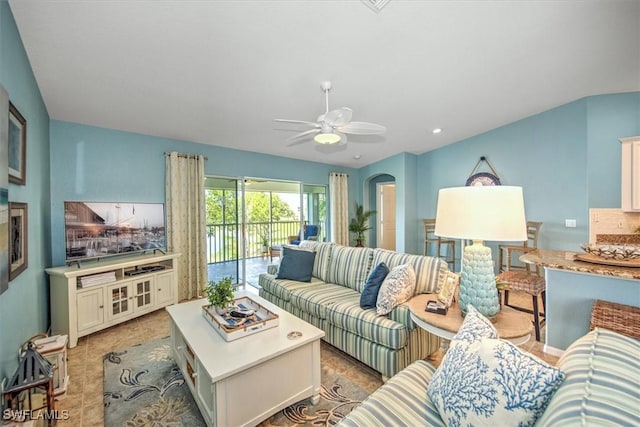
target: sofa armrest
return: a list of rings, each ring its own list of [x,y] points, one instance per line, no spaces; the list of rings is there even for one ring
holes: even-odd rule
[[[436,427],[445,425],[436,408],[427,395],[427,387],[436,369],[429,362],[419,359],[391,378],[345,417],[338,425],[342,427],[386,427],[392,425],[421,426],[431,426]]]
[[[640,362],[637,356],[640,352],[640,341],[606,329],[596,328],[571,344],[558,361],[557,366],[565,373],[566,377],[551,399],[545,411],[537,421],[536,426],[554,426],[595,425],[626,426],[637,425],[640,418],[640,400],[637,381],[640,376]]]
[[[267,273],[271,275],[275,275],[277,274],[279,265],[277,264],[269,264],[267,267]]]
[[[404,303],[395,307],[388,315],[389,319],[397,322],[403,325],[410,331],[416,328],[417,326],[411,318],[411,314],[408,303]]]

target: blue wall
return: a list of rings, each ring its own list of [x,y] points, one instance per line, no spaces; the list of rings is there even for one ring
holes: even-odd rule
[[[23,342],[35,334],[46,331],[48,326],[48,287],[44,270],[51,262],[49,218],[50,209],[49,188],[49,117],[41,97],[9,7],[6,0],[0,0],[0,82],[8,93],[11,101],[25,118],[27,122],[26,185],[9,184],[9,201],[28,203],[28,268],[9,284],[9,289],[0,296],[0,379],[11,376],[16,369],[18,361],[17,352]]]
[[[638,280],[626,279],[619,277],[614,277],[548,268],[545,270],[546,286],[546,337],[545,344],[555,349],[565,350],[576,339],[588,332],[593,301],[599,299],[627,305],[640,306],[640,292],[638,288]]]
[[[402,153],[364,167],[359,170],[358,201],[366,200],[365,209],[375,208],[375,201],[369,201],[371,188],[375,187],[376,177],[380,175],[390,175],[395,178],[396,186],[396,250],[401,252],[414,253],[421,253],[422,242],[417,243],[416,234],[421,234],[422,224],[418,222],[417,211],[417,202],[415,196],[418,190],[419,183],[416,179],[418,156],[408,153]]]
[[[312,162],[297,161],[285,158],[244,151],[168,139],[59,121],[51,121],[51,161],[53,165],[60,164],[65,166],[61,168],[51,168],[51,248],[54,265],[64,264],[65,258],[64,227],[64,200],[89,201],[165,202],[165,151],[172,151],[205,155],[208,159],[205,166],[205,174],[210,175],[232,177],[248,176],[279,180],[293,180],[313,184],[328,185],[329,172],[343,172],[349,175],[350,206],[354,204],[356,192],[357,172],[353,169]]]
[[[435,216],[438,189],[464,185],[480,156],[486,156],[505,185],[523,186],[527,218],[544,222],[540,236],[539,247],[567,250],[580,250],[580,244],[588,243],[588,208],[620,208],[620,138],[640,134],[640,92],[630,93],[588,97],[419,156],[417,179],[418,218],[431,218]],[[577,219],[577,228],[565,228],[564,219]],[[422,241],[423,236],[419,236],[418,242]]]

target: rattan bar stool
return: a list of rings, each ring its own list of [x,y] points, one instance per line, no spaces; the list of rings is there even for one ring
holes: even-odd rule
[[[527,235],[528,239],[521,245],[499,245],[498,251],[499,253],[499,271],[501,272],[509,270],[526,270],[525,266],[519,265],[513,265],[513,257],[515,253],[525,253],[537,249],[539,233],[543,223],[535,221],[527,221]]]
[[[497,287],[504,293],[504,305],[508,306],[517,310],[533,314],[533,320],[536,340],[540,342],[540,330],[544,322],[546,307],[546,283],[544,278],[539,275],[537,271],[535,273],[527,270],[510,270],[501,273],[496,276],[496,281]],[[532,296],[532,310],[522,307],[516,306],[509,304],[509,291],[517,291],[526,293]],[[541,296],[542,300],[543,311],[539,311],[538,296]]]
[[[640,307],[631,306],[602,300],[595,300],[593,304],[590,322],[590,328],[591,330],[597,327],[608,329],[636,339],[640,339]]]
[[[433,245],[435,245],[436,249],[434,256],[442,258],[447,262],[453,272],[455,268],[456,240],[452,239],[444,239],[434,234],[436,219],[423,219],[425,234],[423,255],[429,255],[429,248]],[[446,254],[443,258],[441,255],[442,253],[441,248],[446,247]]]

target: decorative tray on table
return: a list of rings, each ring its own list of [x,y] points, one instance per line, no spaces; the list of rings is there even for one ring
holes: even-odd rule
[[[627,267],[640,267],[640,246],[630,245],[607,245],[591,244],[582,246],[586,253],[575,254],[575,259],[582,261],[605,265]]]
[[[208,305],[202,307],[203,311],[203,316],[220,335],[227,341],[231,341],[274,327],[278,326],[279,316],[249,297],[242,297],[234,299],[234,309],[222,315],[217,313],[214,307]]]

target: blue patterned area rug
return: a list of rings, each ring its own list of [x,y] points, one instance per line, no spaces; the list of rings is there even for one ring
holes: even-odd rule
[[[104,372],[104,419],[106,427],[135,426],[206,426],[181,372],[171,357],[170,344],[170,336],[160,339],[105,354],[103,362]]]
[[[104,419],[106,427],[135,426],[190,426],[206,426],[181,372],[171,357],[170,346],[170,338],[166,337],[146,343],[133,346],[123,350],[107,353],[104,357]],[[312,405],[309,398],[288,407],[261,423],[259,427],[326,426],[333,426],[369,395],[366,391],[338,373],[339,358],[330,358],[322,361],[322,385],[320,401],[317,405]]]

